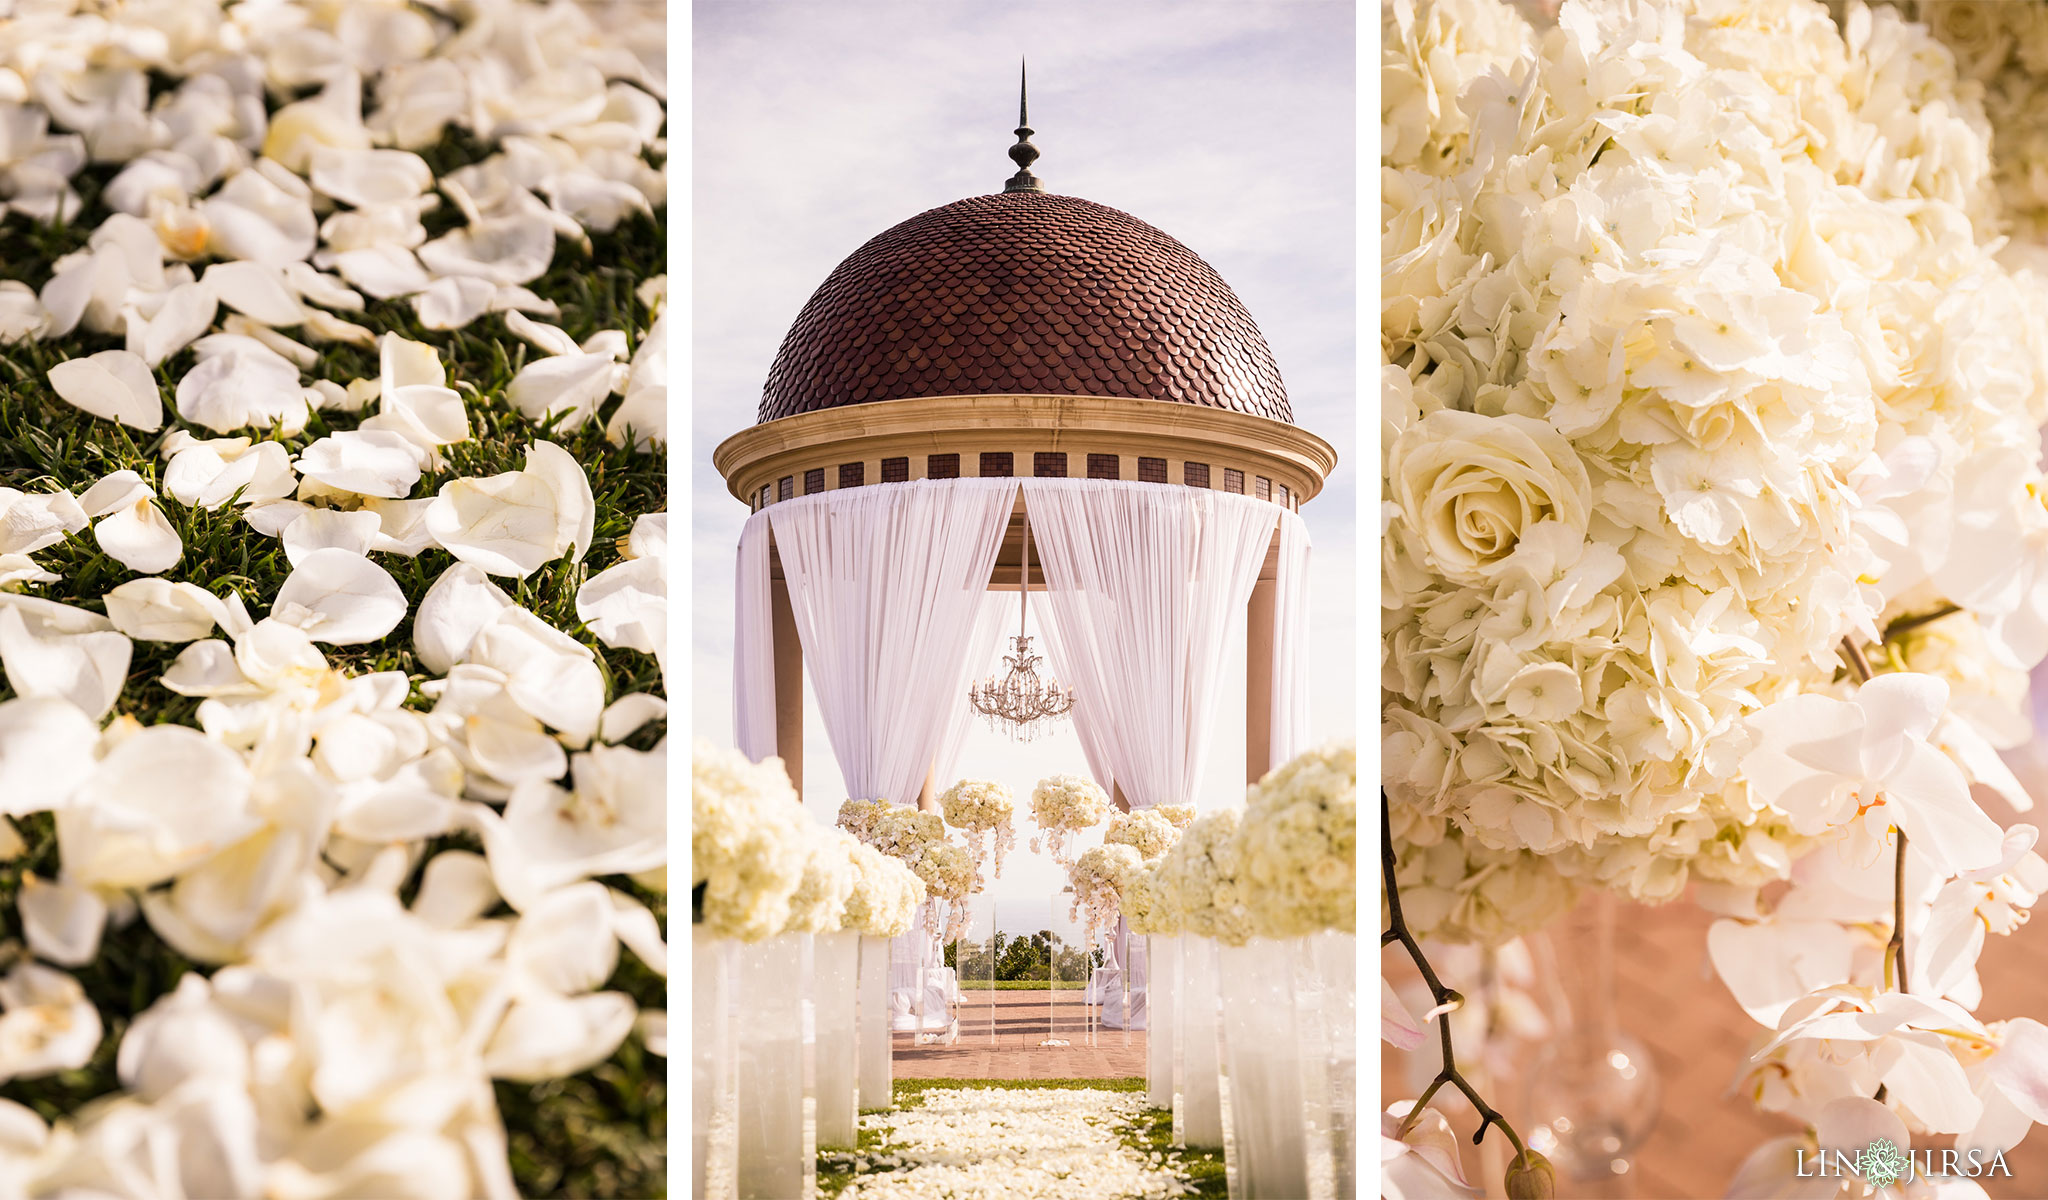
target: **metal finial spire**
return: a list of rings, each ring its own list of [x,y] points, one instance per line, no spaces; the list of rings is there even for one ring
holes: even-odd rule
[[[1020,59],[1020,94],[1019,125],[1015,131],[1018,140],[1008,151],[1009,156],[1019,169],[1005,184],[1004,192],[1044,192],[1043,182],[1030,173],[1029,167],[1040,157],[1040,151],[1028,141],[1033,131],[1028,124],[1028,82],[1024,63]]]

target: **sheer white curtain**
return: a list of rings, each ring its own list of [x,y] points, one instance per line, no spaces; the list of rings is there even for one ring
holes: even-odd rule
[[[1271,737],[1273,761],[1276,766],[1309,749],[1309,697],[1307,656],[1310,588],[1309,575],[1311,544],[1305,522],[1294,512],[1283,512],[1280,518],[1273,651],[1273,707]]]
[[[751,760],[758,762],[777,753],[775,684],[773,666],[772,621],[769,561],[770,535],[767,509],[752,515],[743,527],[738,549],[734,651],[734,732],[737,748]]]
[[[851,797],[912,802],[920,790],[967,683],[969,645],[1016,492],[1015,479],[926,480],[839,490],[774,504],[767,511],[808,670],[827,733]]]
[[[1077,691],[1074,719],[1095,772],[1112,776],[1135,809],[1193,801],[1198,787],[1231,625],[1241,619],[1282,510],[1270,503],[1233,494],[1166,485],[1094,480],[1022,479],[1028,518],[1045,572],[1048,644],[1055,671]]]
[[[951,785],[961,752],[974,717],[966,695],[973,683],[1000,667],[998,654],[1007,647],[1016,627],[1018,601],[1012,592],[989,592],[984,596],[968,646],[961,681],[952,694],[953,704],[944,734],[934,760],[937,787],[942,789]]]

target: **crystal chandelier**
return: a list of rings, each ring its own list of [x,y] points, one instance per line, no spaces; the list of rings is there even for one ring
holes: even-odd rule
[[[1013,640],[1014,653],[1003,657],[1010,669],[1006,673],[990,676],[971,686],[968,698],[973,709],[987,718],[992,727],[1002,729],[1017,741],[1029,741],[1045,730],[1044,719],[1062,717],[1072,709],[1074,693],[1051,678],[1040,678],[1036,669],[1042,658],[1032,652],[1031,639],[1024,632],[1028,600],[1029,522],[1024,523],[1020,573],[1020,632]]]

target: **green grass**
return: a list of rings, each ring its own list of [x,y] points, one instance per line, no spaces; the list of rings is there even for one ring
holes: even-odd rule
[[[638,516],[668,508],[664,455],[631,453],[604,440],[602,417],[572,432],[529,421],[503,403],[504,387],[534,352],[492,314],[455,333],[423,330],[403,300],[375,302],[345,319],[434,345],[469,410],[472,438],[445,449],[448,470],[423,479],[412,494],[427,497],[449,478],[518,470],[532,441],[550,437],[585,467],[598,505],[594,541],[583,564],[557,562],[520,581],[496,580],[521,604],[594,649],[607,678],[608,697],[662,688],[653,656],[605,647],[577,621],[573,598],[582,581],[620,559],[619,544]],[[609,1061],[571,1078],[535,1085],[497,1083],[495,1092],[507,1126],[514,1177],[521,1196],[658,1197],[665,1193],[666,1066],[631,1037]],[[37,493],[68,487],[75,495],[115,469],[134,469],[161,492],[163,438],[181,426],[199,437],[220,436],[177,419],[174,386],[194,362],[190,349],[171,357],[157,372],[168,420],[159,433],[143,434],[73,409],[47,387],[47,370],[58,361],[123,346],[120,338],[82,332],[61,339],[0,348],[0,485]],[[131,1019],[197,966],[167,948],[140,919],[107,933],[96,961],[74,973],[102,1014],[106,1037],[88,1065],[50,1077],[9,1080],[5,1093],[51,1119],[118,1088],[112,1060]],[[652,318],[634,294],[642,282],[666,271],[666,212],[593,236],[591,254],[560,241],[552,269],[530,287],[562,308],[557,323],[579,342],[600,329],[644,330]],[[266,612],[290,569],[279,543],[246,526],[234,505],[206,513],[165,498],[159,504],[185,544],[183,559],[161,577],[241,594],[255,617]],[[57,256],[81,246],[107,212],[96,198],[116,167],[95,165],[76,181],[86,204],[74,226],[41,226],[12,217],[0,222],[0,277],[42,286]],[[41,567],[64,577],[27,593],[101,612],[105,591],[136,576],[100,551],[89,531],[33,556]],[[182,646],[138,641],[117,711],[146,723],[193,723],[198,701],[171,693],[158,681]],[[30,852],[0,867],[0,934],[15,930],[15,900],[24,872],[51,877],[61,869],[51,816],[41,813],[18,822]],[[409,704],[428,708],[416,685],[432,677],[414,659],[409,618],[380,643],[324,649],[331,664],[347,672],[401,671],[416,684]],[[414,607],[453,558],[437,548],[413,559],[377,554]],[[378,374],[375,349],[315,343],[321,359],[306,375],[342,383]],[[629,993],[643,1008],[666,1009],[666,982],[626,952],[609,987]],[[423,154],[439,174],[489,155],[491,148],[456,134]],[[332,430],[354,427],[362,416],[324,412],[296,437],[242,431],[283,441],[293,452]],[[614,877],[605,881],[647,902],[666,928],[666,896]],[[660,722],[640,731],[628,744],[647,750],[667,732]],[[445,203],[426,222],[433,236],[460,219]],[[429,850],[475,843],[449,837]],[[13,694],[0,678],[0,701]]]
[[[1221,1198],[1227,1195],[1226,1170],[1222,1151],[1183,1150],[1172,1147],[1172,1115],[1170,1110],[1147,1108],[1137,1122],[1119,1131],[1125,1145],[1149,1158],[1155,1151],[1164,1155],[1168,1166],[1181,1172],[1192,1183],[1195,1196]],[[1003,1079],[953,1079],[909,1078],[894,1080],[893,1099],[900,1109],[920,1106],[927,1092],[969,1088],[988,1088],[1018,1090],[1053,1089],[1089,1089],[1140,1094],[1147,1089],[1144,1077],[1111,1078]],[[882,1134],[864,1123],[859,1132],[856,1152],[821,1152],[816,1169],[820,1195],[835,1198],[851,1185],[856,1176],[855,1155],[887,1150]]]

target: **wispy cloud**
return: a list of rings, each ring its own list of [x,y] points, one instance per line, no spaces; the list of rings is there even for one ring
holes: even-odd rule
[[[784,333],[806,299],[837,263],[867,239],[922,210],[999,188],[1009,173],[1018,56],[1030,56],[1032,121],[1048,188],[1124,209],[1181,239],[1231,282],[1268,337],[1285,376],[1297,421],[1335,444],[1345,459],[1327,491],[1303,511],[1317,546],[1315,728],[1324,737],[1353,730],[1355,429],[1354,276],[1354,6],[1346,0],[1207,3],[805,3],[747,1],[696,4],[694,83],[694,690],[697,733],[729,741],[733,550],[747,510],[725,491],[709,457],[718,442],[754,422],[762,383]],[[1026,791],[1044,773],[1085,769],[1071,732],[1023,750],[982,732],[967,747],[965,767]],[[840,799],[838,773],[814,715],[805,766],[812,806],[828,819]],[[1203,801],[1217,804],[1242,793],[1239,738],[1218,736]],[[1005,894],[1042,895],[1053,876],[1044,862],[1021,861],[1005,878]],[[1225,696],[1217,730],[1242,728],[1242,695]]]

